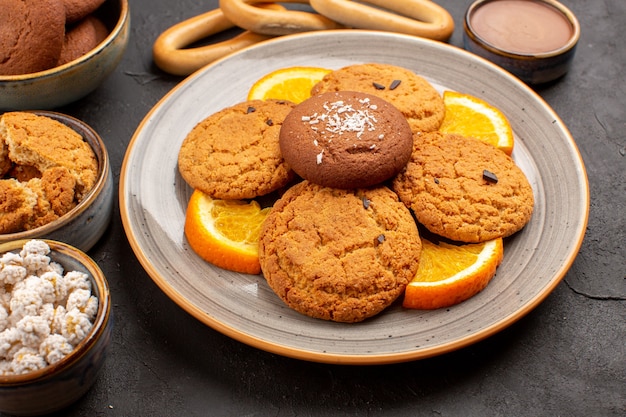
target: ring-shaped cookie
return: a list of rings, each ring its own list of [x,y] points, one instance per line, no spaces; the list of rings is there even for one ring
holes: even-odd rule
[[[253,44],[269,39],[271,36],[246,31],[230,39],[220,42],[194,48],[184,48],[192,43],[237,26],[227,18],[219,8],[210,11],[183,21],[169,28],[158,37],[153,46],[153,58],[157,66],[163,70],[174,75],[188,75],[209,63],[228,54],[242,49]],[[278,11],[287,9],[278,4],[268,3],[257,6]]]
[[[219,4],[225,16],[237,25],[253,32],[268,35],[283,35],[301,32],[343,28],[343,25],[336,22],[323,15],[311,12],[295,10],[274,10],[258,7],[263,0],[220,0]],[[309,4],[309,0],[285,0],[284,3],[298,3]]]
[[[387,9],[383,10],[349,0],[310,0],[310,4],[314,10],[323,15],[340,23],[353,28],[379,30],[403,33],[443,41],[447,40],[451,35],[454,29],[454,22],[450,14],[440,6],[430,0],[364,0],[364,2]]]

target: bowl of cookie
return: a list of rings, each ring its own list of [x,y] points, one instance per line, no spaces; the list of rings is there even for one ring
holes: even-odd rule
[[[0,305],[0,413],[15,415],[41,415],[59,410],[76,401],[91,388],[104,364],[110,343],[112,330],[111,297],[106,277],[96,263],[82,251],[60,242],[40,239],[31,239],[0,243],[0,290],[4,291]]]
[[[128,43],[130,19],[128,0],[88,0],[79,2],[74,0],[7,0],[0,14],[0,22],[5,30],[0,33],[0,110],[52,109],[71,103],[85,96],[97,88],[114,70],[121,60]]]
[[[112,215],[114,194],[112,174],[107,150],[101,138],[90,126],[79,120],[65,114],[41,110],[6,112],[0,116],[0,243],[26,239],[45,238],[64,242],[86,252],[99,240],[106,230]]]

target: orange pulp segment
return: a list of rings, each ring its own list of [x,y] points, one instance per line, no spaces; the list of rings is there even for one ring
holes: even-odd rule
[[[266,75],[254,83],[249,91],[248,100],[255,100],[278,99],[287,100],[296,103],[300,103],[310,97],[311,88],[324,77],[328,73],[332,71],[328,69],[315,67],[303,67],[297,66],[278,69]]]
[[[415,277],[406,287],[403,306],[412,309],[435,309],[452,306],[468,299],[484,289],[495,274],[497,267],[503,259],[503,238],[499,238],[485,242],[476,244],[451,245],[440,241],[439,245],[422,238],[422,250],[418,270]]]
[[[451,91],[444,91],[443,98],[445,106],[445,116],[439,130],[445,133],[455,133],[476,138],[497,147],[508,155],[512,154],[514,143],[513,131],[507,118],[500,110],[483,100],[470,95]]]
[[[258,254],[258,243],[261,226],[270,208],[262,209],[256,201],[226,200],[215,200],[198,190],[192,193],[187,207],[184,231],[188,242],[192,249],[203,259],[219,267],[240,273],[257,274],[261,272]]]

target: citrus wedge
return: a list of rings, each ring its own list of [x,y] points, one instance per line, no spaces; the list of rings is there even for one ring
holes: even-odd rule
[[[476,138],[497,147],[508,155],[512,154],[514,143],[514,135],[508,119],[500,110],[481,99],[470,95],[451,91],[444,91],[443,98],[446,110],[444,119],[439,130],[445,133],[455,133]]]
[[[497,267],[503,259],[503,240],[500,238],[477,244],[452,245],[440,241],[439,245],[422,238],[422,250],[418,270],[415,277],[406,287],[403,306],[412,309],[434,309],[452,306],[468,299],[484,289],[495,274]]]
[[[253,84],[248,95],[248,100],[256,100],[277,99],[288,100],[295,103],[299,103],[310,97],[311,88],[332,70],[315,67],[289,67],[276,70],[266,75]]]
[[[258,245],[260,229],[270,208],[262,209],[256,201],[249,202],[237,200],[215,200],[196,189],[190,198],[187,209],[184,230],[188,242],[192,249],[203,259],[221,268],[237,272],[252,274],[259,274],[261,270],[258,255]]]

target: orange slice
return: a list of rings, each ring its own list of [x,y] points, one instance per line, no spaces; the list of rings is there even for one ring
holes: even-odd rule
[[[254,100],[279,99],[291,101],[295,103],[299,103],[310,97],[311,88],[332,70],[315,67],[289,67],[276,70],[266,75],[257,81],[251,88],[248,95],[248,100]]]
[[[476,138],[499,148],[508,155],[512,154],[514,143],[514,135],[508,119],[500,110],[481,99],[470,95],[451,91],[444,91],[443,98],[446,111],[444,119],[439,130],[445,133],[455,133]]]
[[[215,200],[196,189],[190,198],[187,209],[184,230],[188,242],[192,249],[203,259],[221,268],[237,272],[252,274],[259,274],[261,270],[258,255],[258,243],[261,226],[270,208],[262,209],[256,201],[249,202],[237,200]]]
[[[484,289],[495,274],[497,267],[503,259],[503,240],[500,238],[481,243],[457,245],[442,243],[436,244],[422,238],[422,250],[418,270],[415,277],[406,287],[403,306],[412,309],[434,309],[452,306],[468,299]]]

